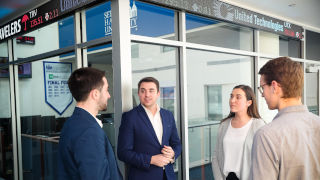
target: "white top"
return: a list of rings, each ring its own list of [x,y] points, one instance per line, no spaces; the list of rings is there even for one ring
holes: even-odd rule
[[[224,138],[223,141],[223,145],[224,157],[225,157],[224,161],[224,165],[223,172],[226,177],[230,172],[234,172],[238,178],[240,178],[240,174],[241,162],[243,154],[243,149],[245,140],[252,123],[252,119],[251,118],[243,127],[239,128],[233,128],[231,124],[232,120],[231,120]]]
[[[162,120],[160,114],[160,108],[157,104],[157,110],[154,116],[153,116],[152,112],[147,109],[146,107],[141,104],[142,106],[145,110],[152,125],[157,137],[160,144],[161,146],[162,142],[163,128],[162,124]]]

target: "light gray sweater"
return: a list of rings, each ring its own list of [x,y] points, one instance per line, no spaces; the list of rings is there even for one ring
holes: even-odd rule
[[[220,124],[218,132],[217,140],[214,152],[212,159],[212,166],[214,177],[215,180],[225,180],[226,178],[224,174],[223,175],[224,161],[223,140],[232,118],[229,118]],[[248,179],[250,174],[251,158],[251,153],[253,141],[253,138],[256,131],[261,127],[266,124],[263,119],[258,119],[252,118],[253,121],[246,137],[244,144],[243,154],[242,157],[240,175],[240,180],[246,180]]]

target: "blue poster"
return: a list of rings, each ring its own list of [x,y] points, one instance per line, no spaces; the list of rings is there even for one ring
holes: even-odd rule
[[[48,105],[52,108],[60,115],[62,115],[67,108],[69,107],[73,100],[73,98],[69,90],[67,82],[72,71],[72,63],[58,62],[48,62],[44,61],[43,64],[44,73],[45,95],[45,100]]]

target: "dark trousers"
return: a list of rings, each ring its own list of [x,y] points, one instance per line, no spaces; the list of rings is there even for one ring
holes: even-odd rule
[[[164,169],[163,171],[163,180],[167,180],[166,174]]]
[[[226,180],[239,180],[239,179],[234,172],[230,172],[226,178]]]

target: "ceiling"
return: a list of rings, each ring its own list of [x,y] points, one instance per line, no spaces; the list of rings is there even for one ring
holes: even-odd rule
[[[314,30],[320,32],[320,0],[221,0],[231,4],[258,12],[267,15],[272,16],[279,19],[286,20],[292,23],[306,26],[309,29]],[[11,13],[20,8],[40,0],[0,0],[0,19]]]

